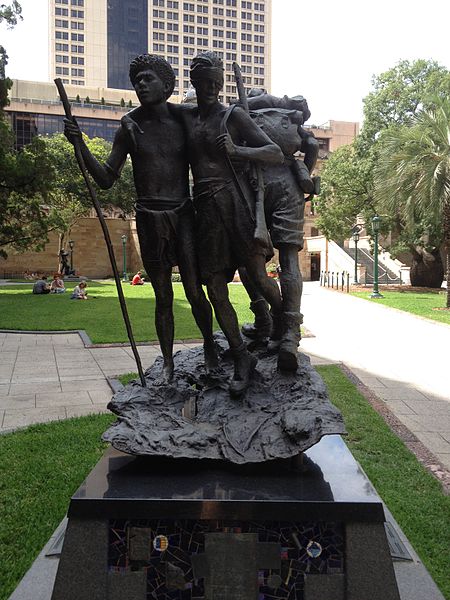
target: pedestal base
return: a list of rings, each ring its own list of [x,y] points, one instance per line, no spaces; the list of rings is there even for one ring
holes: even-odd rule
[[[113,450],[107,452],[71,500],[68,526],[52,600],[132,600],[282,600],[399,600],[398,593],[384,528],[384,516],[381,501],[339,436],[328,436],[305,453],[301,469],[293,469],[293,461],[281,460],[255,465],[236,466],[228,463],[152,458],[135,458]]]

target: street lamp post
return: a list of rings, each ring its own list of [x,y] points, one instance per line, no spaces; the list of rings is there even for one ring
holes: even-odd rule
[[[69,240],[68,242],[70,250],[70,275],[73,275],[74,271],[73,270],[73,250],[75,243],[73,240]]]
[[[372,220],[372,225],[374,237],[374,285],[372,294],[369,296],[372,298],[381,298],[383,297],[379,292],[378,284],[379,286],[378,278],[379,274],[378,269],[378,236],[381,219],[378,215],[375,215]]]
[[[121,236],[123,248],[123,281],[127,283],[128,279],[126,264],[126,247],[127,237],[125,234]]]
[[[354,276],[354,282],[353,282],[356,286],[358,283],[358,266],[357,268],[358,260],[357,262],[358,256],[358,249],[359,233],[359,229],[356,225],[354,229],[353,227],[353,232],[352,237],[354,242],[355,248],[355,255]]]

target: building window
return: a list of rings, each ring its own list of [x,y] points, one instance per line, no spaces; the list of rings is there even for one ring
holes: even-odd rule
[[[64,28],[68,28],[68,22],[67,20],[55,19],[55,27]]]
[[[165,18],[165,12],[160,10],[153,10],[153,17],[156,18]]]
[[[223,27],[224,25],[224,20],[222,19],[213,19],[213,24],[214,26]]]
[[[55,10],[55,15],[60,16],[68,16],[68,10],[69,9],[65,8],[56,7]]]
[[[71,17],[74,18],[84,18],[84,11],[82,10],[73,10],[72,8],[71,13]]]
[[[167,2],[167,6],[168,8],[177,9],[179,8],[179,2],[177,1],[168,0]]]
[[[164,22],[154,21],[153,24],[153,28],[156,29],[160,29],[164,30],[165,28],[165,26]]]
[[[73,6],[78,6],[83,7],[84,5],[84,0],[71,0],[72,7]]]
[[[73,22],[72,20],[71,25],[71,29],[80,30],[84,30],[84,23],[82,22]]]
[[[84,64],[84,57],[76,57],[76,56],[71,58],[71,64],[85,65]]]
[[[236,32],[228,31],[226,33],[226,38],[228,39],[232,39],[236,40],[237,38],[237,34]]]
[[[217,15],[222,16],[224,15],[224,9],[215,7],[213,7],[213,15]]]
[[[68,0],[56,0],[56,4],[68,5]]]
[[[183,10],[188,11],[194,11],[195,9],[194,4],[190,3],[183,2]]]
[[[84,34],[72,33],[71,34],[71,40],[73,41],[84,42]]]
[[[155,6],[159,6],[164,7],[164,0],[153,0],[153,5]]]
[[[186,22],[192,22],[193,24],[194,20],[195,22],[194,15],[185,14],[184,16],[183,14],[183,21]]]
[[[57,66],[55,70],[56,72],[56,74],[69,75],[69,71],[68,67],[61,67]]]
[[[66,32],[56,31],[55,34],[56,39],[68,40],[69,38],[68,32]]]
[[[175,31],[177,32],[179,31],[179,27],[178,23],[168,23],[167,26],[167,30],[171,31]]]
[[[186,33],[194,33],[195,29],[194,26],[183,25],[183,31]]]
[[[197,34],[200,35],[207,36],[208,34],[208,29],[203,27],[197,27]]]
[[[198,16],[197,17],[197,23],[200,24],[208,24],[208,17]]]
[[[208,13],[208,8],[209,7],[205,6],[198,5],[197,8],[197,12],[200,13]]]
[[[75,53],[84,54],[84,46],[77,45],[73,45],[72,43],[71,48],[71,52]]]
[[[153,32],[153,40],[158,41],[165,41],[165,34],[163,33],[157,32]]]
[[[85,76],[85,72],[84,69],[71,68],[71,76],[76,77],[83,77]]]
[[[183,36],[183,43],[185,44],[189,44],[194,45],[195,41],[195,37]]]
[[[69,45],[67,44],[55,43],[55,50],[61,52],[68,52],[69,48]]]
[[[177,54],[179,52],[179,48],[178,46],[168,45],[167,47],[167,51],[168,53]]]
[[[180,15],[176,12],[172,12],[168,11],[167,14],[167,18],[170,20],[178,20],[179,16]]]
[[[66,55],[56,55],[56,63],[67,63],[67,65],[69,61],[69,57]]]
[[[154,42],[153,47],[153,51],[156,52],[164,52],[165,50],[165,45],[163,44],[155,44]]]
[[[235,29],[237,28],[237,23],[238,22],[234,21],[227,20],[226,23],[226,27],[230,29],[230,28]]]

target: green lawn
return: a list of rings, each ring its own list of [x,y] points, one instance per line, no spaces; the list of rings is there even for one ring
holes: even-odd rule
[[[34,426],[14,433],[0,436],[0,600],[7,599],[44,545],[66,512],[70,497],[100,457],[105,445],[99,441],[101,434],[114,419],[109,414],[93,416]],[[443,493],[440,485],[393,433],[336,365],[317,368],[327,384],[332,401],[343,413],[349,435],[346,440],[350,448],[391,510],[446,598],[450,600],[450,581],[448,577],[448,541],[450,537],[450,498]]]
[[[0,286],[0,329],[37,330],[61,330],[84,329],[94,343],[128,342],[118,300],[114,281],[88,282],[88,291],[90,298],[87,302],[70,299],[70,292],[59,295],[35,295],[31,293],[32,285],[8,285]],[[157,340],[154,322],[154,295],[151,285],[135,286],[124,283],[123,287],[135,339],[141,342]],[[201,337],[180,283],[173,283],[174,295],[175,333],[177,339],[196,339]],[[229,285],[230,297],[238,313],[241,323],[254,320],[249,308],[249,300],[243,285]],[[75,284],[71,284],[70,291]]]
[[[444,308],[446,304],[446,292],[442,291],[438,291],[434,292],[428,291],[421,292],[416,290],[412,291],[405,289],[405,291],[391,291],[380,288],[380,293],[385,297],[377,299],[370,298],[370,290],[358,292],[351,292],[352,295],[368,300],[405,311],[413,314],[440,322],[450,324],[450,310],[435,310]]]

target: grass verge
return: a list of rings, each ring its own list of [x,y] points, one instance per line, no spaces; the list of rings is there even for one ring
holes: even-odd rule
[[[350,292],[354,296],[395,308],[426,318],[443,323],[450,324],[450,310],[444,310],[446,303],[446,291],[427,291],[421,292],[416,290],[392,291],[381,289],[383,298],[374,299],[370,297],[370,290],[362,292]]]
[[[100,436],[114,419],[113,415],[94,415],[85,417],[33,426],[24,430],[0,436],[0,600],[7,600],[67,511],[69,499],[99,459],[107,445],[100,442]]]
[[[26,331],[38,330],[43,331],[84,329],[94,343],[115,343],[128,341],[117,296],[114,281],[88,282],[88,291],[90,298],[87,302],[70,300],[70,293],[63,294],[35,295],[31,293],[32,285],[0,286],[0,329],[14,329]],[[154,322],[155,300],[152,285],[134,286],[124,283],[123,288],[136,342],[156,341],[157,337]],[[174,283],[174,310],[176,339],[199,339],[201,335],[195,323],[181,283]],[[244,287],[237,284],[229,286],[231,300],[238,314],[240,322],[253,321],[254,316],[249,309],[249,300]]]
[[[100,441],[101,434],[115,418],[110,415],[95,415],[86,417],[36,426],[0,437],[0,600],[6,600],[49,538],[67,510],[70,497],[100,457],[105,446]],[[355,457],[360,463],[397,520],[447,600],[450,600],[450,583],[448,579],[448,540],[450,536],[450,498],[444,494],[440,485],[395,435],[337,366],[324,366],[317,369],[327,384],[332,402],[342,411],[349,434],[346,441]],[[138,376],[129,372],[120,378],[123,384]]]
[[[383,419],[369,404],[337,366],[322,366],[316,368],[327,385],[331,400],[342,412],[348,433],[345,441],[394,516],[447,600],[450,600],[449,559],[450,519],[450,497],[445,495],[440,484],[418,461],[414,455],[390,429]]]

